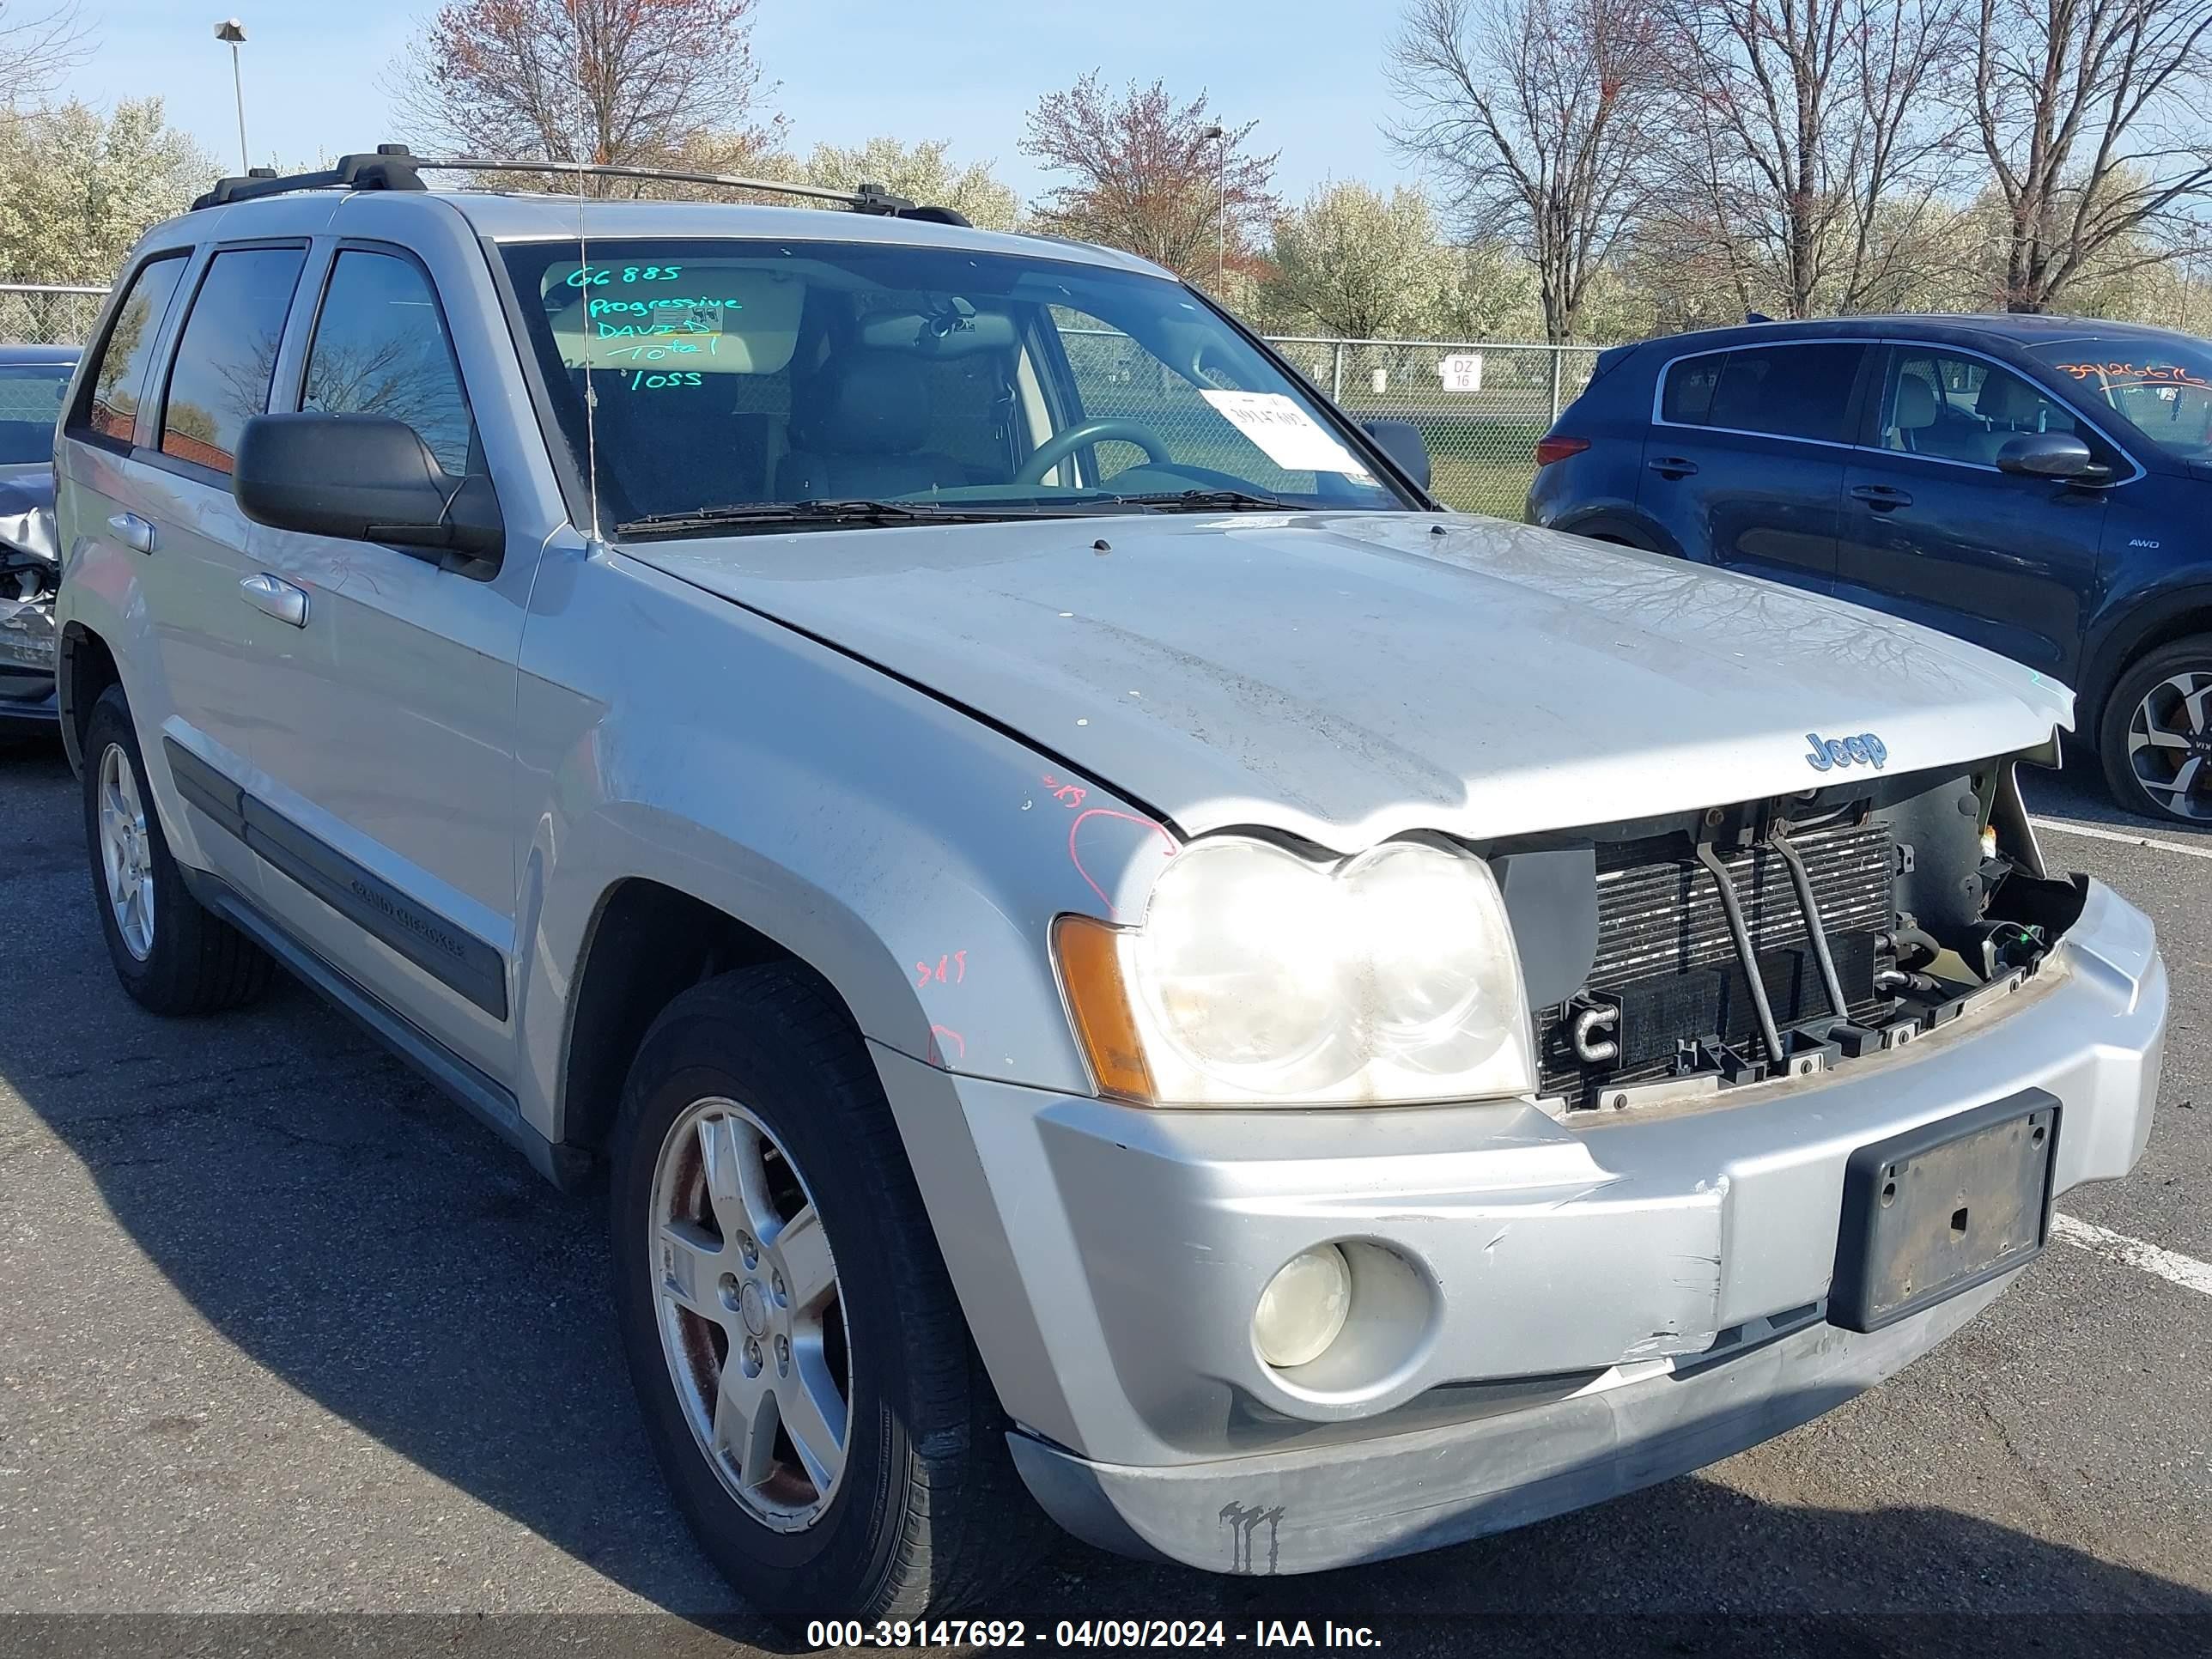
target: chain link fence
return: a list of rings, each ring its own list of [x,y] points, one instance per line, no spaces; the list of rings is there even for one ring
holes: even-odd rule
[[[0,344],[82,343],[88,336],[109,289],[104,287],[69,285],[0,284]]]
[[[1359,340],[1310,337],[1268,337],[1273,346],[1356,420],[1395,418],[1410,421],[1420,430],[1433,461],[1433,493],[1454,508],[1518,520],[1534,471],[1534,444],[1588,384],[1601,347],[1427,340]]]
[[[1276,336],[1269,342],[1316,386],[1357,419],[1397,418],[1413,422],[1421,432],[1433,459],[1433,492],[1452,507],[1517,519],[1533,472],[1534,444],[1589,381],[1600,348],[1474,341],[1389,340]],[[88,335],[107,290],[98,287],[0,284],[0,343],[80,343]],[[1097,349],[1108,349],[1111,331],[1101,330]]]

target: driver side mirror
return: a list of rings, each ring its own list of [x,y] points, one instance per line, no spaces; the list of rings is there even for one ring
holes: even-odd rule
[[[2015,435],[2005,442],[1995,459],[1999,471],[2014,476],[2052,478],[2085,483],[2102,483],[2112,475],[2110,468],[2096,461],[2084,441],[2070,433],[2032,433]]]
[[[1381,418],[1363,422],[1364,428],[1387,454],[1425,494],[1431,489],[1432,462],[1425,440],[1417,424],[1402,419]]]
[[[301,412],[259,415],[246,421],[236,450],[231,490],[246,518],[273,527],[339,538],[389,544],[436,563],[448,552],[496,563],[504,545],[503,523],[489,478],[477,474],[458,479],[446,473],[416,430],[401,421],[374,415]]]

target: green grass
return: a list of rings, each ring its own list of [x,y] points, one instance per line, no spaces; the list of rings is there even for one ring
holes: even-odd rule
[[[1534,473],[1534,447],[1547,428],[1540,421],[1463,419],[1418,421],[1432,461],[1432,493],[1453,508],[1518,520],[1522,517],[1527,489]]]

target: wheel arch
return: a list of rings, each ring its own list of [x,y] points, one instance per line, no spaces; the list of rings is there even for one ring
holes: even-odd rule
[[[560,1142],[598,1156],[605,1152],[628,1071],[652,1022],[683,991],[724,972],[771,962],[787,963],[804,969],[858,1028],[850,1006],[835,986],[790,949],[724,909],[654,878],[635,875],[617,880],[602,895],[589,922],[570,997],[557,1096]]]
[[[2148,652],[2195,634],[2212,633],[2212,582],[2174,592],[2164,592],[2144,599],[2109,625],[2085,654],[2086,670],[2077,688],[2076,736],[2094,748],[2106,714],[2107,700],[2130,665]]]
[[[115,653],[103,637],[81,622],[73,620],[65,624],[60,641],[57,684],[62,742],[72,769],[81,774],[83,767],[83,735],[93,708],[107,687],[123,683]]]
[[[1562,519],[1551,527],[1561,532],[1604,543],[1680,557],[1684,556],[1681,550],[1661,526],[1634,508],[1619,505],[1607,505],[1589,509]]]

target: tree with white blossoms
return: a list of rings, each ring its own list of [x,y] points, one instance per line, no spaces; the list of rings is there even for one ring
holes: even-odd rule
[[[1442,244],[1431,208],[1419,191],[1401,185],[1386,197],[1362,182],[1334,182],[1319,186],[1300,207],[1279,217],[1274,225],[1271,272],[1264,284],[1264,308],[1268,316],[1304,331],[1352,338],[1404,337],[1437,325],[1449,311],[1462,271],[1457,252]]]
[[[166,124],[160,98],[119,101],[107,115],[77,100],[49,108],[0,112],[0,282],[51,283],[106,283],[112,279],[128,248],[154,223],[184,210],[216,178],[216,166],[187,136]]]
[[[803,168],[805,183],[848,190],[869,182],[921,204],[946,207],[962,213],[978,228],[1012,230],[1018,216],[1019,202],[1015,191],[994,176],[988,162],[975,162],[960,167],[949,159],[947,140],[924,140],[908,146],[891,137],[878,137],[854,149],[827,144],[817,145],[806,157]]]

